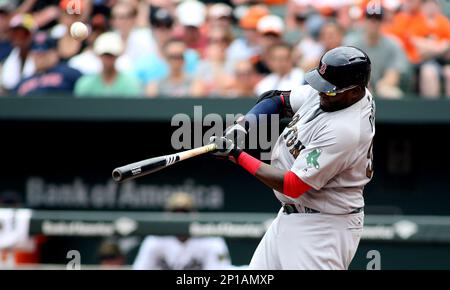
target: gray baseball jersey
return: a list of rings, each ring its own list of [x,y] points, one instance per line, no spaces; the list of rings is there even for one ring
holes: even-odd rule
[[[276,197],[283,203],[297,203],[324,213],[333,214],[345,214],[364,206],[363,189],[372,177],[372,142],[375,131],[375,105],[372,95],[366,89],[366,95],[358,102],[347,108],[333,112],[325,112],[320,109],[320,97],[318,92],[308,85],[304,85],[291,91],[290,99],[292,108],[295,113],[292,120],[279,137],[272,151],[272,165],[278,168],[291,171],[313,188],[297,198],[293,199],[275,190]]]

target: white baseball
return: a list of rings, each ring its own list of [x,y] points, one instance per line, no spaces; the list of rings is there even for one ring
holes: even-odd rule
[[[84,23],[80,22],[75,22],[71,25],[70,29],[70,33],[73,38],[79,40],[83,40],[87,37],[89,32],[88,29],[88,28]]]

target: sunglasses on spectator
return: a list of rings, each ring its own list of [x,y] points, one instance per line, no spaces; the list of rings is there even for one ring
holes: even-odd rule
[[[116,58],[118,57],[114,55],[109,53],[105,53],[101,55],[101,57],[105,57],[109,59]]]
[[[172,24],[166,23],[156,23],[152,25],[154,28],[159,29],[170,29],[174,26]]]
[[[244,70],[246,71],[242,70],[244,71],[236,71],[235,74],[239,76],[248,76],[252,75],[253,71],[249,70]]]
[[[167,57],[170,60],[184,60],[184,55],[182,54],[168,54]]]
[[[211,43],[228,43],[228,39],[224,38],[208,38],[208,42]]]
[[[279,34],[272,32],[269,32],[261,34],[265,37],[272,38],[279,38],[281,37],[280,34]]]
[[[117,14],[112,16],[114,20],[115,19],[130,19],[135,18],[135,15],[128,13],[130,14]]]
[[[340,93],[343,93],[344,92],[352,89],[358,87],[358,85],[354,85],[343,89],[330,91],[326,92],[322,92],[326,95],[331,97],[335,96]]]
[[[308,18],[307,15],[302,14],[298,14],[296,15],[295,16],[295,20],[300,23],[301,23],[305,22]]]

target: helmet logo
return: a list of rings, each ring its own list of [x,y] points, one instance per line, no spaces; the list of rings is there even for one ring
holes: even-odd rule
[[[319,73],[322,75],[324,75],[326,71],[327,65],[326,63],[322,63],[322,65],[319,70]]]

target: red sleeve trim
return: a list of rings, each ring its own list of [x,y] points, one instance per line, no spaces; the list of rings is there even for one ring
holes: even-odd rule
[[[283,105],[285,105],[285,100],[283,95],[281,92],[280,97]]]
[[[291,171],[287,171],[285,175],[284,174],[283,185],[283,194],[293,198],[297,198],[307,191],[311,189],[311,186],[310,186],[301,180],[296,174]]]
[[[256,173],[260,167],[262,163],[261,161],[244,152],[242,152],[239,156],[237,162],[237,163],[253,175],[256,175]]]

